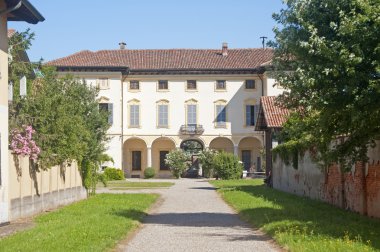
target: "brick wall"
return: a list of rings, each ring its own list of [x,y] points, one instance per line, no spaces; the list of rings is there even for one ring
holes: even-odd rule
[[[333,165],[326,171],[320,169],[317,165],[312,162],[308,153],[299,161],[298,170],[296,170],[290,165],[285,165],[281,159],[277,158],[273,163],[273,184],[274,188],[299,195],[322,200],[339,207],[373,217],[380,218],[380,149],[378,141],[378,146],[370,150],[368,163],[356,163],[349,172],[342,172],[338,165]]]

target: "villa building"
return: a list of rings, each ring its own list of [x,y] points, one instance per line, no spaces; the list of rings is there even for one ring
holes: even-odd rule
[[[176,148],[189,148],[200,149],[209,148],[233,153],[241,158],[246,170],[253,166],[260,170],[262,161],[260,151],[264,146],[263,132],[255,131],[260,96],[277,95],[283,91],[280,87],[274,86],[275,80],[270,77],[269,67],[273,54],[273,49],[229,49],[225,42],[220,49],[179,49],[157,50],[127,50],[125,43],[120,43],[120,50],[82,51],[69,56],[48,62],[47,65],[55,66],[61,75],[72,74],[86,81],[89,85],[98,86],[100,90],[99,97],[100,108],[110,112],[109,122],[111,126],[108,133],[110,138],[108,153],[115,161],[114,166],[123,169],[127,177],[143,177],[143,172],[146,167],[153,167],[159,177],[169,177],[170,173],[164,161],[166,153]]]

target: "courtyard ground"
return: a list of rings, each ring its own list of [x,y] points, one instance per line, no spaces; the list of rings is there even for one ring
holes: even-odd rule
[[[116,250],[123,251],[142,251],[147,252],[174,251],[195,251],[199,252],[208,251],[278,251],[279,249],[268,236],[264,235],[261,231],[253,229],[246,223],[241,220],[233,209],[226,204],[217,193],[214,187],[209,184],[207,180],[197,179],[181,179],[175,181],[175,185],[167,189],[159,189],[161,196],[160,201],[147,217],[144,219],[142,228],[130,239],[126,240],[119,244]],[[136,191],[130,190],[128,192],[134,193]]]

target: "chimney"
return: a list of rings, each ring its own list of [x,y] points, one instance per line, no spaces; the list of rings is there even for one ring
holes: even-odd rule
[[[227,56],[228,54],[228,45],[225,41],[222,45],[222,54],[223,56]]]
[[[121,50],[127,49],[126,48],[126,43],[122,41],[122,42],[119,43],[120,49]]]

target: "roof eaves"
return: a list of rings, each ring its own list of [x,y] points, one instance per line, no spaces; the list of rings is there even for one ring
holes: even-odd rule
[[[32,24],[36,24],[45,20],[45,19],[33,5],[27,0],[21,0],[18,2],[14,0],[5,0],[7,7],[10,8],[15,6],[19,3],[21,2],[21,6],[8,14],[7,20],[10,21],[25,21]]]

